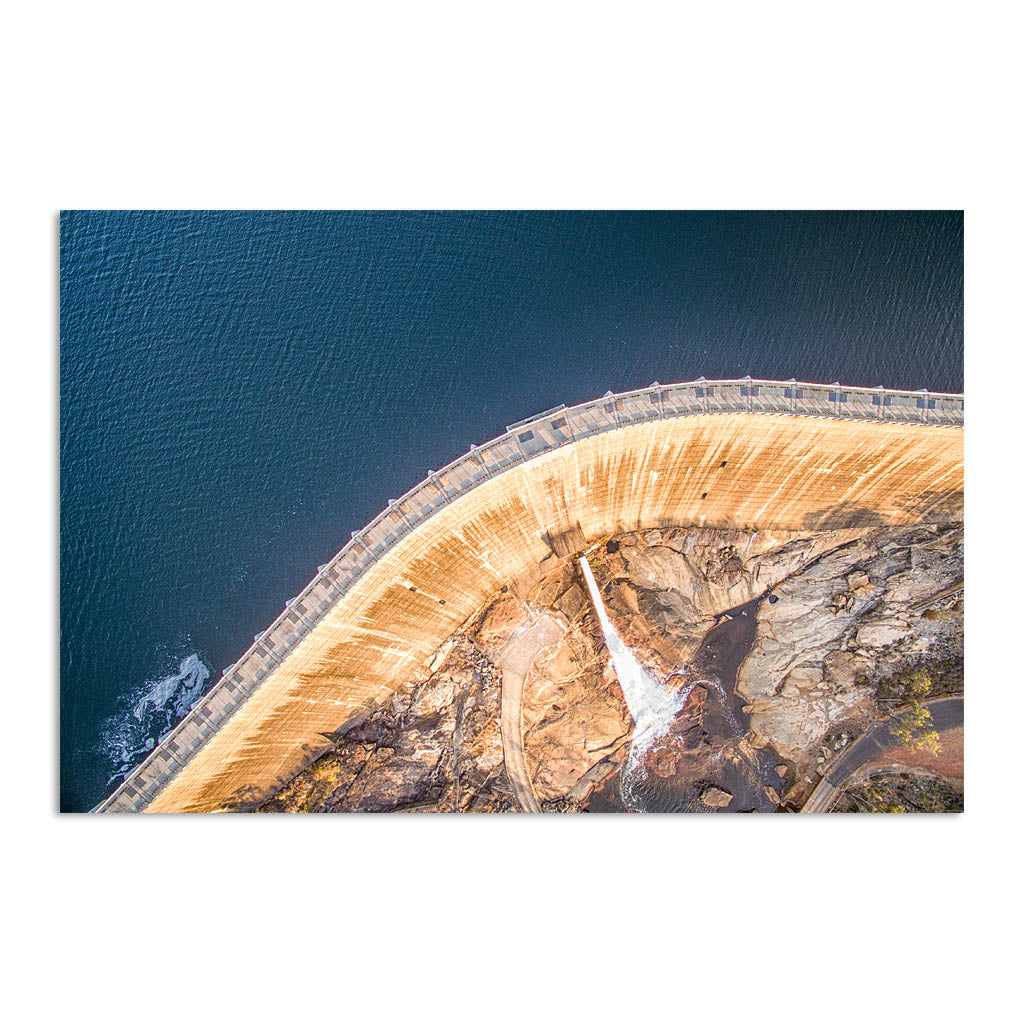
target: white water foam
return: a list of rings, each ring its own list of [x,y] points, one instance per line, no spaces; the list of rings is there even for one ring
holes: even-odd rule
[[[142,685],[129,699],[129,706],[123,713],[108,720],[102,736],[104,750],[115,770],[108,783],[125,776],[131,771],[142,755],[152,749],[160,737],[185,716],[193,703],[199,698],[211,671],[196,652],[181,659],[177,671]]]
[[[678,691],[661,683],[642,667],[633,653],[621,640],[609,619],[601,595],[586,557],[581,555],[580,563],[626,703],[635,724],[634,732],[626,767],[622,775],[624,799],[630,802],[631,787],[628,783],[642,756],[656,739],[665,733],[683,706],[693,683]]]

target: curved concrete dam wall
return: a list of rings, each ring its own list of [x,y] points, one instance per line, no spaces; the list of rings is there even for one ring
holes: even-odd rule
[[[98,810],[209,811],[250,806],[273,793],[307,763],[332,746],[327,735],[398,687],[425,674],[438,647],[504,585],[529,576],[553,553],[567,555],[608,534],[672,525],[801,530],[944,521],[963,507],[963,396],[747,380],[662,386],[605,398],[570,409],[559,408],[518,424],[430,477],[385,510],[325,566],[276,621]]]

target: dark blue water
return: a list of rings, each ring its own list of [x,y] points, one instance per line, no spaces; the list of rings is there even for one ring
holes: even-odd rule
[[[67,213],[61,217],[61,805],[64,810],[87,810],[113,787],[112,775],[193,700],[208,669],[211,683],[356,529],[427,473],[532,412],[650,383],[744,375],[939,390],[963,389],[962,218],[960,214],[382,213]]]

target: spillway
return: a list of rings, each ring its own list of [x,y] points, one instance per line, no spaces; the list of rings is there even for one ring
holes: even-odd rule
[[[947,521],[963,514],[963,397],[789,382],[700,380],[603,397],[569,409],[559,407],[516,425],[427,478],[389,506],[324,566],[186,717],[97,809],[104,811],[203,811],[241,809],[260,803],[331,746],[330,735],[413,679],[424,678],[437,648],[502,587],[538,578],[542,560],[581,553],[594,540],[617,533],[671,526],[809,530]]]
[[[628,646],[622,641],[609,618],[599,589],[586,556],[580,556],[580,564],[624,698],[635,725],[630,756],[631,760],[638,759],[656,738],[664,733],[683,706],[685,695],[668,687],[645,670]]]

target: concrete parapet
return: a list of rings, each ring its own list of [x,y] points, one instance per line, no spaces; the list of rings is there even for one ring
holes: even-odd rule
[[[963,396],[747,379],[659,385],[552,410],[513,425],[501,436],[464,454],[393,502],[342,548],[156,748],[96,811],[214,810],[241,807],[266,797],[329,745],[325,737],[372,701],[420,673],[438,645],[495,590],[550,553],[551,536],[597,536],[664,525],[807,529],[922,521],[949,515],[963,489]]]

